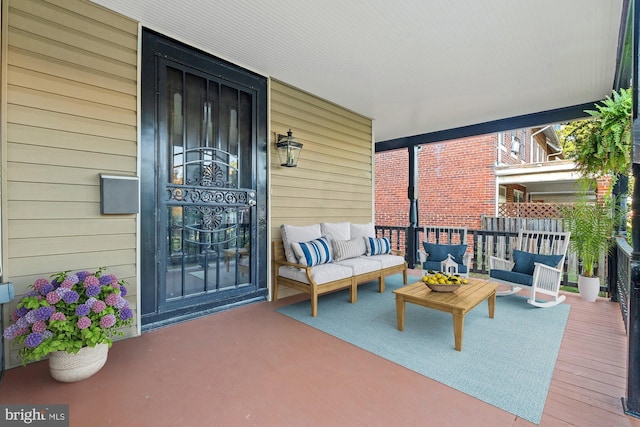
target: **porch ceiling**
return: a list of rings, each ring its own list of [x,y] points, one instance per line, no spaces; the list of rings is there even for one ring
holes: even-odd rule
[[[375,139],[380,141],[478,124],[598,101],[610,93],[615,81],[618,41],[624,0],[544,0],[515,2],[511,0],[356,0],[352,1],[336,0],[182,0],[92,0],[96,3],[139,21],[145,26],[266,76],[280,80],[374,119]]]

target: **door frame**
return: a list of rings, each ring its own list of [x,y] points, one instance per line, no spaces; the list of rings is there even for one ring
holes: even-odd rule
[[[141,200],[140,227],[140,303],[142,331],[221,310],[230,306],[266,299],[268,295],[268,263],[267,192],[268,186],[267,161],[267,125],[268,121],[267,98],[268,83],[267,78],[144,28],[142,32],[141,78],[140,165],[140,196]],[[156,61],[161,56],[224,80],[256,90],[257,115],[256,120],[256,144],[254,157],[256,186],[256,221],[251,233],[251,246],[257,248],[251,278],[255,291],[249,294],[230,295],[225,299],[200,303],[194,297],[194,305],[169,311],[159,312],[158,275],[158,248],[162,246],[155,241],[158,236],[157,231],[150,231],[158,225],[157,210],[157,197],[158,157],[156,139],[158,128],[157,106],[158,90],[156,86],[158,79]],[[150,217],[149,212],[153,212],[154,221],[143,220]],[[153,75],[145,71],[154,70]],[[150,253],[156,254],[151,258]]]

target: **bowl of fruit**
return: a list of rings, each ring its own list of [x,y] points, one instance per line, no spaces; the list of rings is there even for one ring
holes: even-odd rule
[[[440,292],[453,292],[460,288],[463,285],[468,283],[467,279],[455,274],[447,274],[439,272],[428,271],[427,274],[422,277],[422,281],[433,291]]]

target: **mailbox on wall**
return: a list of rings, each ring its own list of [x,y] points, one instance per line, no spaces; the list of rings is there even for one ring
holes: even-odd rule
[[[139,181],[137,177],[108,175],[100,174],[101,214],[134,214],[139,212]]]

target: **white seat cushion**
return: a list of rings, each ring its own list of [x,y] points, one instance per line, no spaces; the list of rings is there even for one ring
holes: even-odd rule
[[[312,267],[312,278],[317,284],[321,284],[351,277],[353,271],[351,268],[333,263],[328,264],[323,264]],[[280,266],[278,272],[279,276],[285,277],[297,281],[309,284],[305,270],[290,266]]]
[[[386,254],[381,255],[367,256],[362,256],[361,258],[378,261],[382,266],[382,268],[386,268],[401,265],[405,263],[404,257],[396,255]]]
[[[381,268],[381,263],[375,260],[371,260],[372,256],[367,258],[353,258],[345,259],[336,263],[336,264],[348,267],[352,269],[354,275],[358,275],[375,271],[379,271]]]

